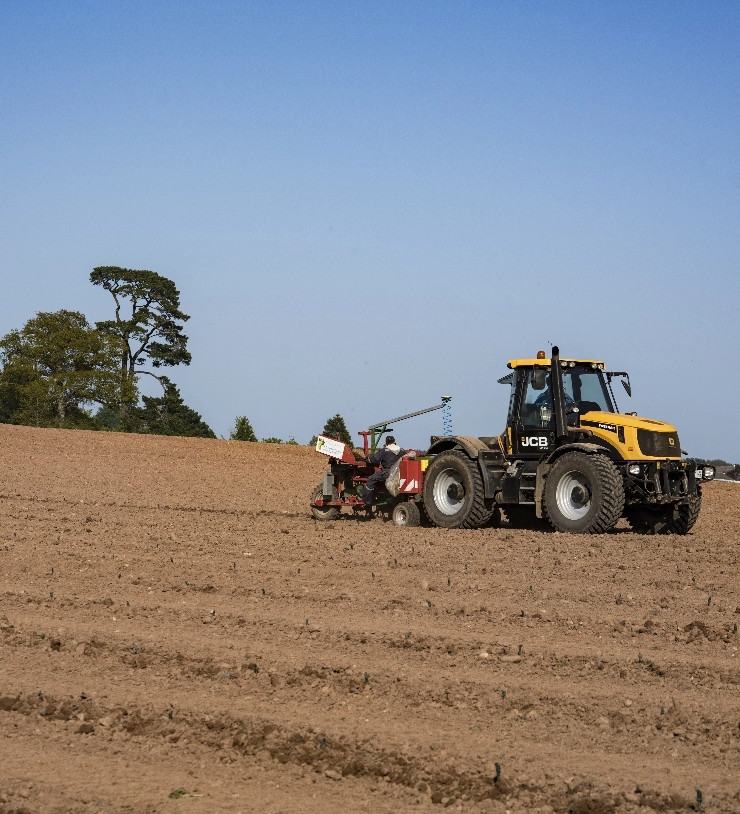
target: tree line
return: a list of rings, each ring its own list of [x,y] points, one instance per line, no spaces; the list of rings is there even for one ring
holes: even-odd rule
[[[216,438],[215,434],[197,412],[185,405],[176,384],[164,373],[164,369],[190,364],[191,358],[183,328],[189,316],[180,310],[180,295],[173,281],[152,271],[103,266],[95,268],[90,275],[90,282],[111,294],[113,318],[91,325],[82,312],[63,309],[55,312],[39,312],[20,329],[11,331],[0,339],[0,422],[47,427],[97,429]],[[140,396],[140,376],[154,377],[162,388],[162,396]]]
[[[180,309],[180,294],[173,281],[152,271],[101,265],[91,272],[89,281],[111,295],[112,318],[91,324],[82,312],[64,309],[54,312],[39,312],[20,329],[12,330],[0,339],[0,422],[45,427],[72,428],[212,438],[216,435],[196,411],[185,404],[177,386],[165,373],[167,369],[192,363],[184,327],[190,317]],[[323,433],[352,445],[352,439],[339,413],[326,421]],[[230,436],[232,440],[258,441],[253,427],[247,416],[237,416]],[[161,396],[141,396],[139,384],[142,376],[154,377],[162,388]],[[267,437],[262,442],[297,444],[294,438]],[[309,444],[316,445],[316,435]]]

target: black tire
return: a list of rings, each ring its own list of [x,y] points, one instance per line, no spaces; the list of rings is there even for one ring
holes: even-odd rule
[[[492,515],[494,508],[490,501],[488,506],[484,498],[484,487],[482,477],[476,461],[472,461],[464,452],[454,450],[441,453],[434,458],[426,470],[423,485],[423,503],[425,513],[433,525],[445,528],[477,528],[485,525]]]
[[[503,506],[503,510],[510,525],[514,528],[541,531],[551,531],[551,526],[546,518],[537,518],[534,505],[511,505],[509,506]]]
[[[634,532],[641,534],[674,534],[685,535],[692,529],[698,518],[701,508],[701,495],[690,498],[688,503],[678,504],[671,504],[655,508],[642,506],[636,507],[629,507],[626,512],[627,519]]]
[[[544,507],[549,521],[557,531],[574,533],[603,533],[613,528],[623,513],[625,498],[623,480],[616,466],[605,456],[574,451],[566,453],[556,461],[550,470],[545,484]]]
[[[419,509],[415,502],[411,501],[405,501],[396,505],[392,512],[391,519],[395,525],[405,527],[412,527],[419,526],[421,522],[421,514]]]
[[[325,521],[337,519],[340,515],[341,511],[339,507],[319,507],[311,506],[311,510],[312,514],[315,519]],[[323,495],[323,485],[319,484],[313,491],[311,497],[311,504],[321,499]],[[334,486],[332,498],[334,502],[339,500],[339,493]]]

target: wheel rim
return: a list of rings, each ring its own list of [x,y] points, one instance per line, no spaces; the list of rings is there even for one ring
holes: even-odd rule
[[[460,474],[452,469],[446,469],[439,473],[433,485],[433,497],[436,508],[443,514],[450,516],[457,514],[463,508],[465,500],[465,491]]]
[[[582,472],[572,471],[562,476],[556,487],[556,502],[558,510],[565,519],[572,520],[578,520],[586,516],[591,508],[591,488],[587,477]]]
[[[330,514],[337,508],[332,506],[326,507],[327,506],[318,507],[312,506],[312,511],[317,515],[325,516]],[[314,495],[313,501],[323,499],[323,491],[321,487],[318,487]],[[337,496],[333,494],[332,496],[332,500]]]
[[[395,517],[394,517],[396,525],[403,526],[408,525],[409,520],[409,516],[408,511],[405,507],[397,507],[395,511]]]

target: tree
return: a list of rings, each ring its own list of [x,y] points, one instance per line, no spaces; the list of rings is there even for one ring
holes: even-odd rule
[[[352,438],[341,415],[338,413],[326,421],[322,434],[328,437],[341,441],[346,444],[351,448],[353,447]]]
[[[90,415],[82,406],[95,402],[113,407],[120,399],[120,383],[117,367],[121,349],[116,340],[91,327],[82,313],[75,311],[61,310],[57,312],[40,312],[21,329],[12,331],[0,340],[0,357],[3,367],[0,377],[0,420],[42,426],[95,426]]]
[[[232,440],[256,442],[258,441],[250,421],[246,416],[236,416],[234,427],[230,435],[230,439]]]
[[[279,444],[283,444],[283,443],[282,439],[275,437],[270,437],[262,439],[263,444],[264,443]]]
[[[167,378],[141,368],[148,362],[156,369],[191,363],[191,355],[187,349],[187,338],[183,333],[183,324],[190,318],[180,310],[179,293],[174,282],[152,271],[103,266],[94,268],[89,280],[110,292],[115,303],[115,319],[96,323],[99,330],[117,339],[120,346],[120,371],[122,391],[132,393],[136,377],[141,374],[151,375],[161,382],[167,398]],[[128,400],[121,403],[122,416],[125,422],[136,401]]]
[[[216,438],[215,434],[196,411],[185,405],[177,387],[165,376],[160,377],[165,392],[162,397],[143,397],[144,406],[135,408],[130,412],[129,427],[135,431],[154,434],[173,436]]]

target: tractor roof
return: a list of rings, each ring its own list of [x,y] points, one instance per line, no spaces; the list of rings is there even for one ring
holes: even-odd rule
[[[507,365],[508,368],[515,369],[520,367],[547,366],[551,365],[551,359],[547,358],[542,359],[520,359],[510,360]],[[590,365],[600,365],[604,370],[605,364],[602,360],[580,359],[574,359],[561,357],[561,362],[573,362],[577,364]]]

